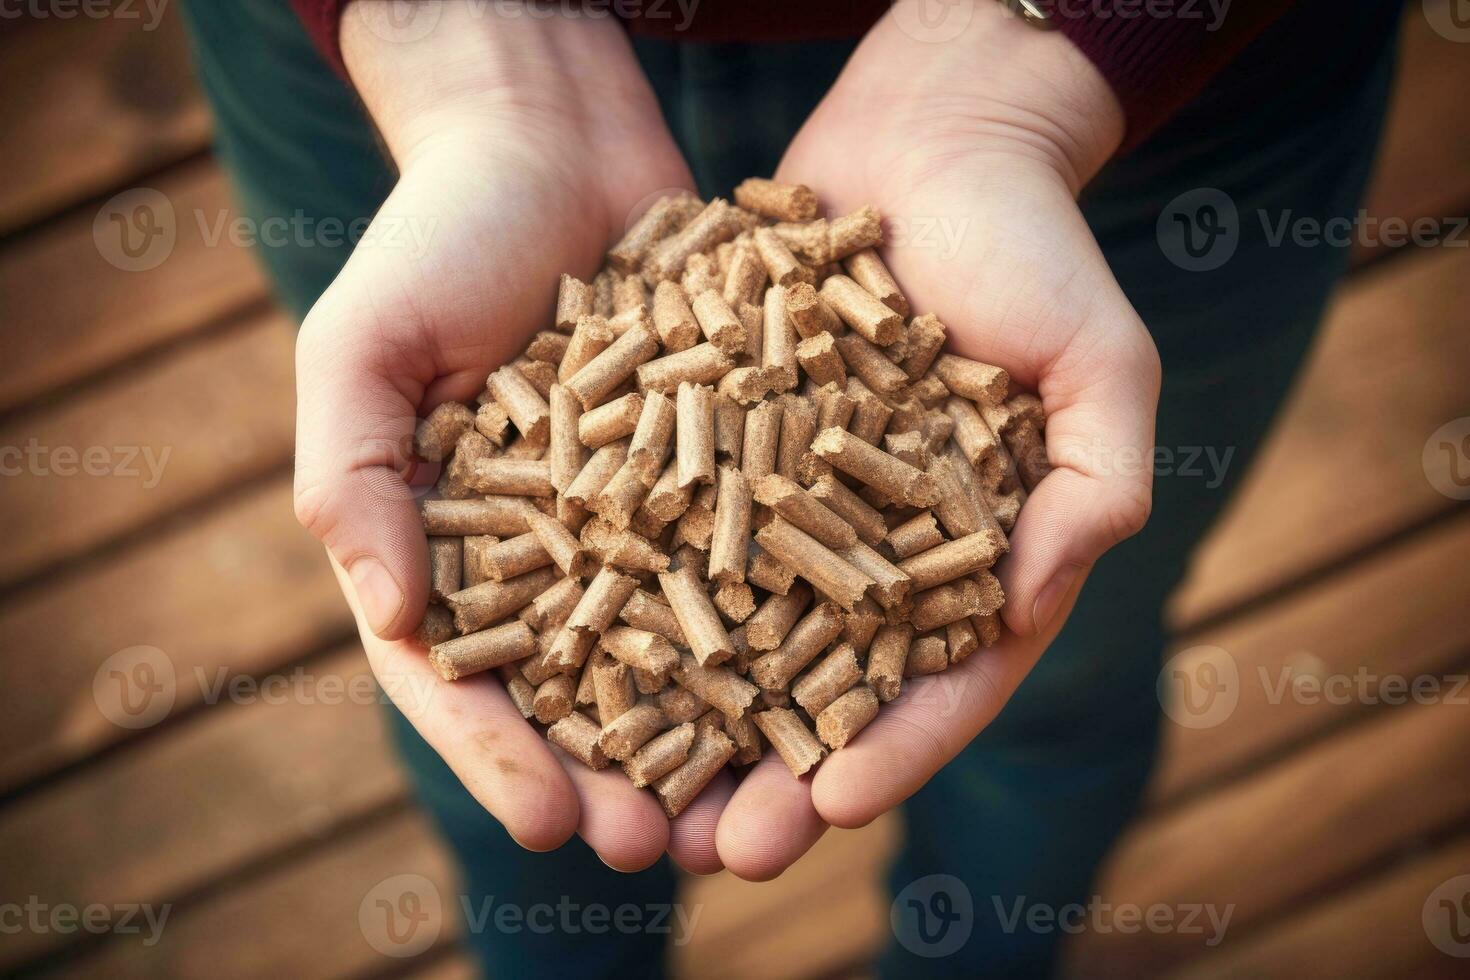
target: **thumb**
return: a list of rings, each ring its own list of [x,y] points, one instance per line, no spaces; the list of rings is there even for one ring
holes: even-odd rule
[[[395,345],[375,341],[372,328],[336,329],[337,325],[308,317],[299,337],[297,349],[298,407],[294,508],[299,522],[323,543],[350,578],[365,619],[376,635],[389,641],[407,636],[421,621],[428,598],[428,560],[426,540],[409,476],[413,468],[411,449],[417,399],[394,384],[395,374],[385,360]]]
[[[1154,423],[1159,389],[1159,362],[1153,344],[1139,326],[1140,342],[1121,345],[1109,352],[1104,344],[1089,344],[1077,378],[1060,371],[1040,379],[1047,413],[1046,450],[1051,469],[1027,498],[1011,536],[1011,549],[998,572],[1009,598],[1002,613],[1008,626],[1022,636],[1036,635],[1052,626],[1067,595],[1106,551],[1142,529],[1151,511]]]

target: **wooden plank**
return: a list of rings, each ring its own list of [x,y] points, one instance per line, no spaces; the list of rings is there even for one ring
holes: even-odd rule
[[[1289,980],[1301,977],[1352,977],[1358,980],[1397,980],[1406,976],[1422,980],[1462,978],[1466,975],[1465,959],[1451,957],[1428,942],[1423,917],[1428,898],[1445,882],[1470,871],[1470,838],[1462,837],[1439,849],[1420,854],[1326,902],[1277,923],[1260,935],[1226,943],[1183,968],[1174,980],[1229,980],[1241,977]]]
[[[112,723],[92,697],[99,670],[118,652],[144,644],[166,655],[176,681],[169,716],[200,704],[205,691],[194,679],[203,670],[214,683],[216,670],[230,676],[267,674],[351,630],[351,619],[320,547],[293,520],[290,476],[281,476],[178,527],[50,579],[0,605],[0,648],[25,654],[0,658],[0,690],[26,691],[0,712],[0,792],[140,733]]]
[[[750,883],[726,873],[704,878],[687,878],[679,901],[702,908],[700,924],[688,945],[672,948],[673,975],[708,980],[757,976],[784,979],[825,975],[878,953],[889,936],[888,903],[882,878],[901,832],[896,816],[887,816],[858,831],[829,830],[805,857],[772,883]]]
[[[1366,214],[1373,219],[1398,218],[1410,223],[1419,218],[1444,219],[1463,214],[1470,199],[1470,115],[1462,110],[1463,93],[1470,89],[1470,58],[1465,58],[1464,45],[1436,33],[1421,3],[1405,5],[1400,51],[1399,71],[1378,160],[1365,205]],[[1386,250],[1382,241],[1364,242],[1355,248],[1355,259],[1361,262]],[[1431,0],[1431,4],[1442,11],[1458,0]],[[1463,243],[1468,236],[1462,231],[1459,237]]]
[[[104,228],[94,237],[94,212],[70,215],[52,226],[14,240],[0,254],[0,295],[5,296],[7,327],[0,349],[0,410],[12,409],[57,386],[68,384],[157,344],[196,331],[267,295],[264,277],[248,249],[231,243],[229,235],[214,235],[221,221],[234,219],[228,182],[212,160],[203,160],[161,174],[152,185],[171,205],[176,236],[171,252],[154,268],[137,271],[117,267],[105,258],[99,240],[111,250],[113,228]]]
[[[84,393],[44,412],[12,417],[0,426],[0,447],[7,447],[6,465],[22,471],[6,478],[7,505],[0,513],[0,586],[76,554],[285,463],[291,456],[294,434],[293,334],[283,316],[273,312],[186,347],[140,370]],[[80,460],[94,475],[78,471]]]
[[[227,978],[281,974],[309,977],[360,975],[384,966],[385,933],[363,899],[376,888],[387,894],[406,886],[438,900],[423,904],[433,917],[421,927],[436,938],[426,951],[451,942],[461,928],[459,898],[450,859],[423,817],[411,812],[381,821],[336,842],[309,851],[240,886],[207,892],[199,899],[175,905],[159,943],[145,947],[136,936],[117,936],[47,975],[129,977],[215,975]],[[888,818],[860,831],[830,833],[806,858],[775,883],[756,885],[726,875],[685,879],[679,902],[701,906],[699,925],[688,944],[672,948],[674,975],[700,978],[751,975],[794,977],[823,975],[875,952],[887,935],[887,903],[877,881],[897,835],[897,820]],[[461,953],[428,970],[436,976],[460,976],[468,963]],[[236,778],[222,765],[201,791]],[[205,846],[194,834],[178,843],[192,851]],[[336,755],[331,738],[313,751]],[[226,814],[229,801],[220,801],[211,811]],[[263,712],[256,712],[254,726],[267,722]],[[432,888],[400,877],[419,876]],[[258,810],[249,819],[269,818]]]
[[[1464,329],[1464,310],[1470,306],[1470,249],[1439,248],[1364,274],[1342,290],[1301,380],[1255,464],[1219,524],[1201,545],[1186,581],[1171,603],[1170,620],[1181,629],[1247,600],[1270,594],[1281,585],[1454,504],[1427,481],[1421,460],[1424,443],[1441,424],[1470,414],[1470,394],[1454,365],[1470,364],[1470,330]]]
[[[367,815],[404,797],[404,777],[393,762],[376,689],[370,684],[363,654],[354,647],[282,675],[251,698],[235,699],[76,776],[22,797],[0,812],[0,854],[6,854],[7,890],[53,904],[165,902],[193,891],[282,848],[321,838],[341,822]],[[27,930],[0,943],[0,970],[65,944],[76,936]]]
[[[135,3],[102,17],[85,16],[74,6],[70,17],[52,16],[21,23],[8,19],[0,40],[0,91],[35,93],[38,97],[7,100],[0,112],[0,144],[5,150],[7,179],[0,183],[0,234],[121,184],[206,146],[210,128],[209,113],[193,78],[181,17],[174,4],[163,4],[163,17],[155,22],[148,4]]]
[[[1210,720],[1210,728],[1169,723],[1152,789],[1155,803],[1168,801],[1333,726],[1350,722],[1386,704],[1403,703],[1411,696],[1410,683],[1434,684],[1447,670],[1462,676],[1470,618],[1463,587],[1465,556],[1470,553],[1470,513],[1410,540],[1372,561],[1360,563],[1275,605],[1202,634],[1185,647],[1206,646],[1225,651],[1236,668],[1232,684],[1239,700],[1223,720],[1181,716],[1189,724]]]
[[[219,980],[262,977],[323,978],[377,975],[391,969],[411,968],[416,956],[427,961],[458,933],[458,892],[451,860],[424,816],[413,810],[376,823],[332,846],[315,848],[239,886],[174,907],[158,944],[146,948],[136,936],[113,936],[96,952],[43,975],[58,977],[150,978],[207,976]],[[404,920],[396,947],[385,928],[384,910],[375,903],[378,897],[390,902],[409,893],[422,896],[430,918],[411,924]],[[436,966],[427,972],[437,980],[470,975]]]
[[[1441,831],[1470,816],[1470,781],[1463,779],[1465,755],[1470,751],[1470,714],[1463,705],[1444,703],[1398,708],[1183,807],[1135,825],[1115,849],[1102,874],[1096,893],[1110,906],[1163,906],[1182,916],[1185,906],[1209,902],[1220,912],[1233,905],[1228,930],[1238,936],[1315,895],[1322,894],[1418,836]],[[1088,977],[1156,975],[1202,953],[1208,933],[1111,931],[1082,934],[1071,951],[1075,965],[1085,963]]]

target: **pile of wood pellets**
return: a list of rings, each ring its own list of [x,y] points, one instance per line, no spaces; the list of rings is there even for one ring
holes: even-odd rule
[[[1005,369],[942,352],[947,330],[934,315],[915,315],[879,255],[882,219],[871,207],[828,220],[808,187],[752,178],[736,189],[733,203],[681,195],[661,199],[633,224],[591,283],[561,277],[553,328],[537,333],[522,356],[492,373],[477,406],[440,404],[416,428],[414,454],[443,468],[433,497],[421,504],[432,569],[431,603],[419,633],[436,671],[450,681],[493,669],[524,717],[546,727],[548,740],[596,770],[617,762],[636,787],[651,787],[670,818],[682,812],[722,767],[751,765],[769,746],[799,778],[854,739],[911,677],[939,672],[999,640],[1004,592],[991,571],[1028,493],[1047,471],[1041,402],[1014,390]]]

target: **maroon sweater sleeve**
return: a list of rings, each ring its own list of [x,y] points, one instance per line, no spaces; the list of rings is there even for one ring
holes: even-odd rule
[[[1289,7],[1294,0],[1234,0],[1218,18],[1206,0],[1041,0],[1058,29],[1093,62],[1112,87],[1124,109],[1128,125],[1124,149],[1137,145],[1202,90],[1211,78]],[[891,0],[852,0],[839,4],[777,0],[701,0],[687,24],[678,3],[649,4],[649,14],[626,20],[627,29],[636,35],[688,41],[794,41],[861,36],[891,6]],[[339,75],[347,77],[340,50],[338,27],[343,8],[352,0],[290,0],[318,50]]]
[[[1218,18],[1208,2],[1179,0],[1158,5],[1163,14],[1148,16],[1148,0],[1061,0],[1053,5],[1053,23],[1090,59],[1108,81],[1124,109],[1127,122],[1123,151],[1134,147],[1166,122],[1177,110],[1193,99],[1220,70],[1293,5],[1294,0],[1234,0]]]

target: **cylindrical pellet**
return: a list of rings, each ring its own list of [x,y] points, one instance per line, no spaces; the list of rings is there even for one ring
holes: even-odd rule
[[[655,782],[654,789],[667,816],[671,819],[683,812],[735,753],[735,744],[723,733],[709,727],[697,732],[684,763]]]
[[[454,680],[525,658],[535,652],[535,637],[524,623],[516,621],[494,628],[447,640],[431,647],[429,662],[444,680]]]
[[[906,668],[909,652],[914,636],[914,629],[910,624],[885,625],[878,629],[869,647],[865,681],[883,701],[892,701],[900,692],[903,679],[907,674]]]
[[[589,573],[587,555],[580,542],[559,520],[541,514],[527,518],[533,535],[550,560],[565,575],[577,578]]]
[[[748,178],[737,185],[734,191],[734,200],[739,207],[763,216],[783,221],[809,221],[816,217],[818,200],[812,189],[802,184],[786,184],[763,178]]]
[[[430,536],[428,541],[431,577],[430,588],[430,599],[441,602],[449,595],[460,591],[463,574],[463,538],[456,536]]]
[[[594,306],[594,292],[591,286],[568,274],[562,274],[559,283],[554,323],[557,329],[566,332],[571,332],[581,317],[592,314]]]
[[[547,566],[502,582],[490,581],[465,589],[446,597],[445,603],[454,613],[457,628],[463,633],[473,632],[514,614],[530,603],[542,592],[550,588],[558,578],[556,570]]]
[[[643,391],[668,393],[676,391],[681,382],[704,384],[716,383],[735,366],[735,360],[712,343],[706,342],[647,362],[637,369],[638,386]]]
[[[799,778],[817,765],[825,754],[825,750],[814,734],[805,725],[795,711],[787,708],[772,708],[755,714],[753,720],[794,775]]]
[[[641,365],[654,357],[659,349],[658,339],[651,325],[641,323],[630,329],[581,368],[563,383],[580,401],[584,410],[589,410],[599,405]]]
[[[685,566],[676,571],[660,573],[658,577],[665,596],[698,663],[705,666],[712,666],[728,659],[734,652],[727,633],[705,589],[705,585],[690,567]]]
[[[853,281],[901,317],[907,317],[910,310],[908,301],[874,248],[864,248],[848,256],[842,264]]]
[[[678,663],[679,657],[669,639],[654,632],[629,626],[614,626],[604,631],[601,641],[603,648],[613,657],[631,667],[643,670],[666,681]]]
[[[460,436],[474,426],[476,416],[464,405],[458,402],[445,402],[433,409],[428,416],[417,424],[413,440],[413,453],[420,458],[432,462],[440,462],[452,453]]]
[[[790,630],[777,649],[758,658],[752,664],[748,675],[762,689],[779,690],[787,688],[796,674],[808,665],[841,632],[842,622],[835,604],[823,602],[817,605]]]
[[[832,275],[823,282],[818,293],[846,324],[877,347],[886,347],[898,339],[903,327],[902,317],[845,275]]]
[[[798,583],[792,586],[785,595],[772,594],[745,623],[747,641],[752,649],[760,651],[776,650],[799,619],[812,597],[812,592],[806,585]]]
[[[601,729],[587,717],[573,710],[551,725],[547,732],[547,739],[593,770],[599,770],[608,766],[608,759],[599,744]]]
[[[829,474],[818,477],[813,483],[810,489],[812,496],[854,528],[859,538],[870,546],[877,546],[887,534],[888,528],[881,514],[845,485]]]
[[[469,483],[477,493],[524,497],[552,497],[556,492],[552,482],[550,461],[542,459],[513,458],[507,455],[476,461],[472,466]]]
[[[695,725],[690,721],[679,725],[671,730],[655,737],[638,749],[624,765],[624,770],[635,787],[642,788],[647,786],[681,766],[687,760],[696,735]]]
[[[673,678],[676,683],[694,693],[705,702],[731,717],[740,717],[755,699],[758,689],[726,666],[700,666],[691,654],[681,654],[679,665],[673,671]]]
[[[537,534],[529,532],[502,541],[486,550],[481,560],[488,581],[503,582],[539,568],[552,564],[552,558]],[[535,516],[543,521],[551,519],[539,514]]]
[[[714,426],[714,411],[715,393],[713,388],[684,382],[678,386],[676,400],[677,430],[675,450],[678,467],[678,487],[685,488],[697,483],[713,484],[715,477]]]
[[[879,708],[878,698],[866,685],[858,685],[837,699],[817,716],[816,721],[818,735],[825,744],[834,751],[843,748],[877,715]]]
[[[555,674],[537,686],[533,707],[537,721],[548,725],[567,717],[574,712],[576,701],[577,676],[565,674]]]
[[[667,719],[655,701],[644,699],[610,721],[605,719],[598,743],[603,752],[610,758],[619,761],[628,761],[640,749],[663,731],[667,724]]]
[[[816,718],[822,711],[864,677],[852,645],[842,643],[793,683],[791,693],[796,702],[812,717]]]
[[[709,561],[709,580],[720,586],[744,581],[751,522],[751,495],[744,477],[738,469],[727,465],[721,466]]]
[[[506,537],[524,533],[528,530],[527,515],[537,511],[527,500],[517,497],[492,496],[484,499],[456,500],[424,500],[420,506],[424,531],[431,536],[493,535],[499,537]]]
[[[910,590],[916,593],[977,571],[990,568],[1008,548],[1005,536],[992,528],[962,538],[944,543],[901,561],[897,567],[911,579]]]
[[[936,503],[937,493],[933,478],[926,473],[857,438],[845,430],[829,428],[818,435],[812,444],[812,451],[835,468],[851,476],[889,498],[916,507],[929,507]]]
[[[644,397],[635,391],[607,402],[588,412],[581,414],[578,420],[577,436],[582,445],[595,449],[632,434],[635,430],[644,405]],[[560,491],[565,492],[565,487],[558,487]]]
[[[778,516],[755,534],[757,543],[820,591],[837,601],[844,609],[851,610],[875,581],[839,555]]]
[[[770,507],[779,515],[829,548],[838,549],[852,546],[858,539],[854,528],[801,486],[779,474],[772,474],[762,479],[755,487],[754,497],[758,503]]]

